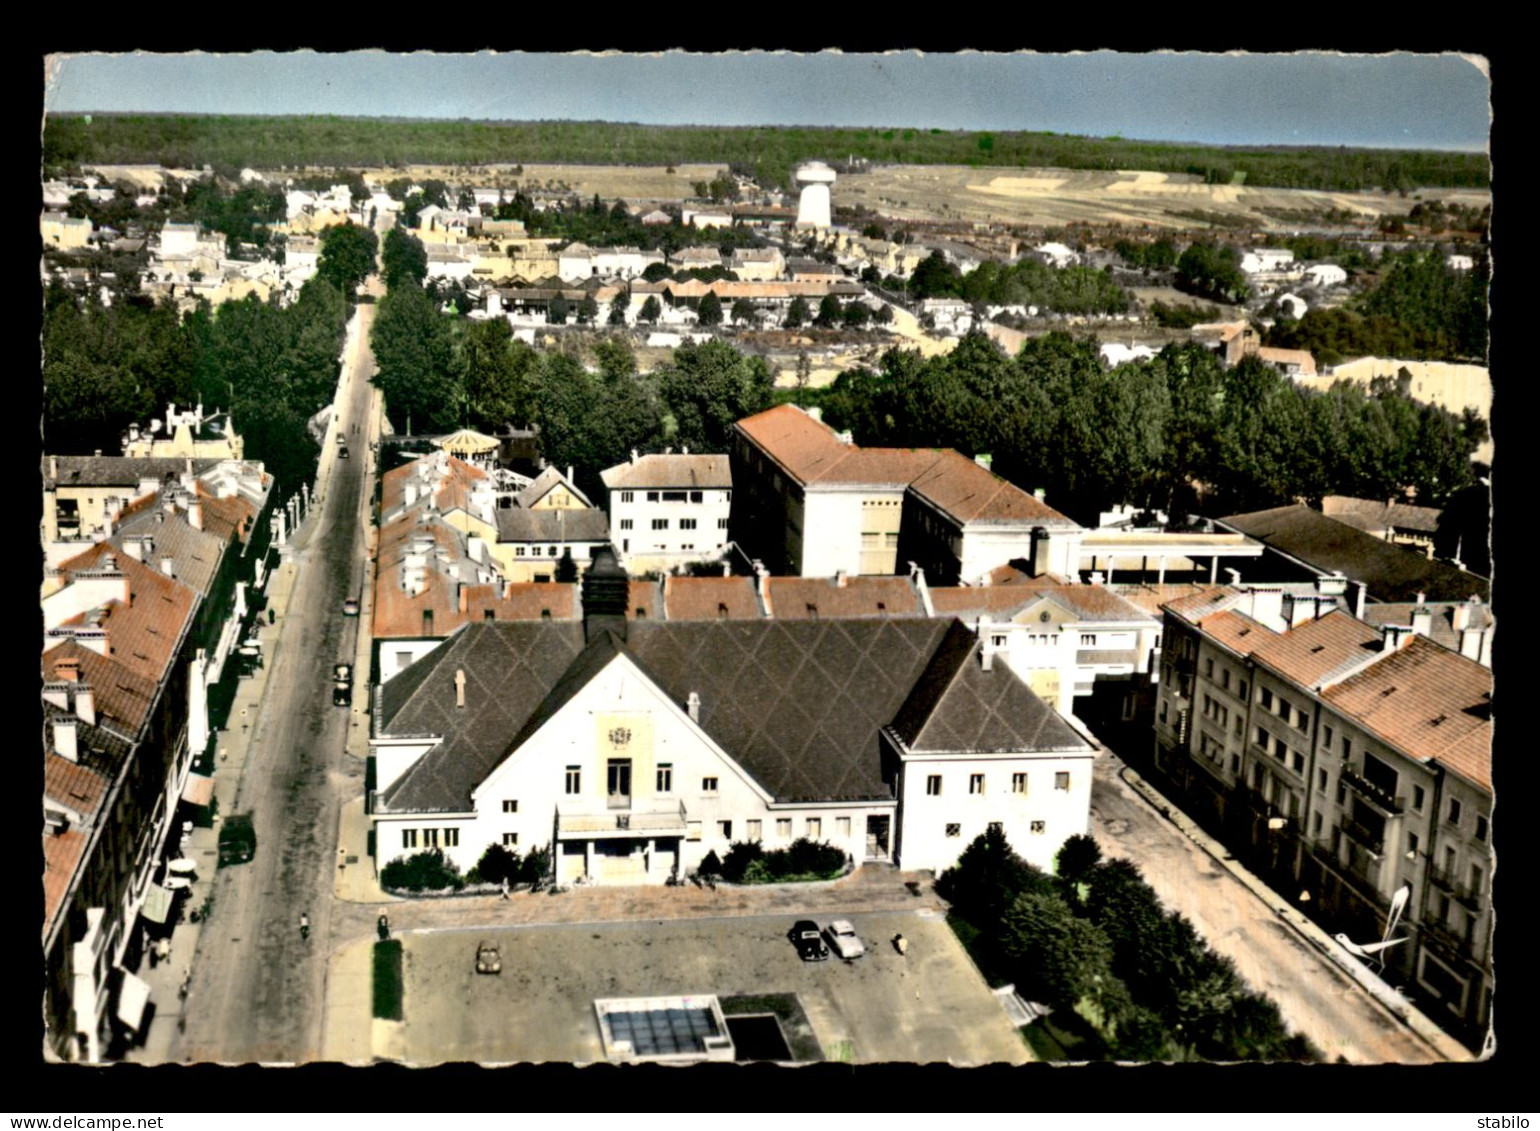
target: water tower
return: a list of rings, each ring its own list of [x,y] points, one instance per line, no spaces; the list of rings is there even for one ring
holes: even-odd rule
[[[798,166],[794,177],[802,187],[800,196],[797,226],[827,230],[831,225],[830,189],[836,179],[836,172],[825,163],[814,161]]]

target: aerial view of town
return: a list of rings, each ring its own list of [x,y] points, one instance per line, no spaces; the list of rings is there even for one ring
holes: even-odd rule
[[[41,134],[42,928],[41,1059],[60,1064],[951,1064],[1273,1062],[1361,1065],[1479,1062],[1493,1053],[1493,674],[1488,79],[1481,59],[1441,56],[296,54],[49,56]]]

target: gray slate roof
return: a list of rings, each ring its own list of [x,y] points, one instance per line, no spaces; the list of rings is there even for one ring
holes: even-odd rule
[[[958,621],[919,618],[886,620],[631,622],[624,642],[606,631],[584,647],[580,624],[472,623],[382,688],[377,727],[379,735],[434,734],[445,738],[380,799],[389,810],[467,810],[474,787],[618,655],[626,655],[683,709],[693,691],[700,696],[700,726],[778,802],[892,799],[881,768],[880,731],[890,723],[914,748],[932,750],[1011,750],[1083,748],[1086,744],[1018,679],[1002,658],[985,674],[974,657],[973,635]],[[467,708],[455,708],[454,674],[465,670]]]
[[[573,542],[604,542],[609,540],[609,527],[607,515],[599,509],[546,509],[528,510],[516,507],[496,509],[498,541],[503,543],[526,542],[548,543]]]
[[[136,458],[117,456],[61,456],[45,457],[43,461],[45,484],[67,487],[136,486],[144,478],[155,478],[165,480],[168,475],[185,475],[187,464],[186,457],[152,458]],[[196,458],[191,461],[194,477],[218,465],[218,459]],[[50,458],[57,458],[57,480],[49,478]]]

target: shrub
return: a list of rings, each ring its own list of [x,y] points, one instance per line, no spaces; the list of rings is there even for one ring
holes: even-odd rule
[[[751,865],[760,861],[764,854],[763,846],[759,841],[733,842],[721,866],[721,873],[724,880],[733,883],[744,882],[745,874]]]
[[[706,856],[702,861],[697,870],[698,874],[702,877],[718,877],[722,875],[722,862],[713,849]]]
[[[478,879],[483,882],[496,884],[517,882],[521,872],[522,863],[517,852],[511,851],[503,845],[492,843],[487,848],[478,863],[466,879],[473,883]]]
[[[403,956],[402,943],[398,938],[374,943],[372,970],[372,993],[373,1017],[398,1021],[403,1019]]]
[[[403,858],[399,857],[385,865],[381,872],[382,887],[410,891],[454,889],[459,890],[466,883],[454,862],[445,858],[441,850],[434,848]]]
[[[551,855],[549,847],[542,846],[531,849],[520,865],[518,872],[518,881],[538,885],[548,877],[551,869]]]

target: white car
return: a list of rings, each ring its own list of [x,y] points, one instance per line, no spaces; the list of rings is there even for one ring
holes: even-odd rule
[[[852,924],[845,920],[834,920],[824,929],[824,933],[832,949],[842,958],[848,960],[862,956],[865,952],[864,945],[856,934]]]

